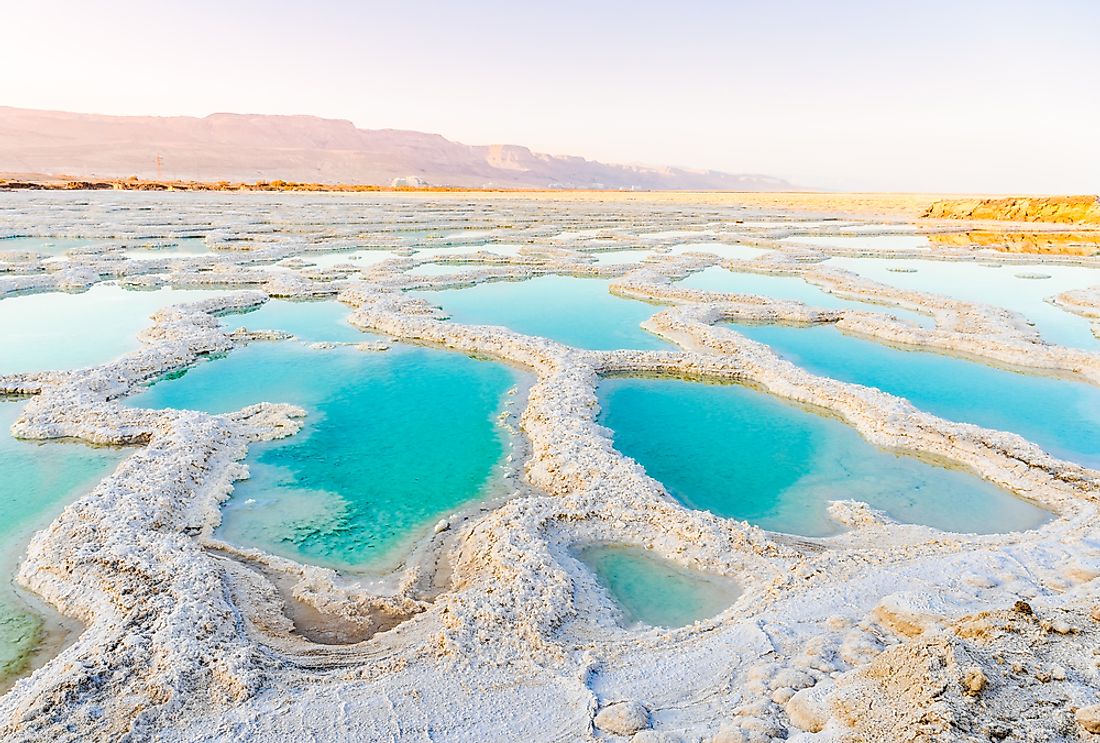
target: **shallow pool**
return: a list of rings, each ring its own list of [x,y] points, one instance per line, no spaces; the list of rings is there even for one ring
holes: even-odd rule
[[[216,292],[204,290],[126,290],[117,286],[97,285],[80,295],[55,292],[11,297],[0,300],[0,373],[69,369],[101,364],[139,347],[137,335],[140,330],[151,325],[150,315],[168,305],[195,301],[215,296]]]
[[[487,283],[460,289],[412,292],[434,305],[442,306],[455,323],[501,325],[521,333],[546,337],[575,347],[604,350],[620,348],[635,349],[666,349],[671,347],[656,336],[641,329],[640,324],[661,309],[643,302],[621,298],[608,293],[609,280],[552,276],[544,276],[523,281]]]
[[[1092,467],[1100,467],[1100,388],[1085,383],[1009,371],[958,358],[928,352],[903,350],[843,334],[833,326],[803,327],[737,324],[731,327],[753,339],[768,344],[780,355],[816,374],[878,388],[908,399],[917,407],[942,417],[1020,434],[1055,455]]]
[[[34,652],[45,640],[43,622],[39,614],[22,599],[11,583],[31,535],[51,522],[65,506],[90,489],[113,470],[126,454],[124,450],[112,447],[91,447],[75,443],[20,441],[10,435],[10,427],[18,417],[24,401],[0,396],[0,577],[0,691],[12,676],[24,671]]]
[[[732,604],[739,594],[736,584],[727,578],[692,571],[636,548],[618,545],[597,544],[585,546],[577,550],[577,557],[592,571],[620,609],[627,625],[643,624],[670,628],[683,626],[718,614]]]
[[[842,528],[826,514],[829,500],[863,500],[900,521],[924,524],[951,531],[990,533],[1032,528],[1047,519],[1048,513],[966,472],[938,467],[916,459],[875,448],[845,424],[741,385],[714,385],[670,379],[613,378],[602,381],[598,391],[602,410],[600,422],[612,429],[615,447],[644,466],[648,474],[664,484],[669,493],[686,506],[752,522],[770,530],[810,536],[832,535]]]
[[[970,302],[984,303],[1017,311],[1033,322],[1043,338],[1049,342],[1074,347],[1096,349],[1100,342],[1092,333],[1089,320],[1061,309],[1044,300],[1065,291],[1100,285],[1100,270],[1086,267],[1046,265],[1041,264],[992,266],[975,263],[908,259],[832,258],[825,265],[848,270],[871,279],[904,289],[935,293]],[[1031,278],[1044,275],[1050,278]]]
[[[517,374],[502,365],[444,351],[399,345],[381,353],[344,347],[316,351],[293,341],[251,344],[158,384],[129,400],[133,406],[198,409],[219,414],[262,401],[294,403],[308,410],[305,430],[288,439],[252,446],[247,459],[253,477],[240,483],[225,506],[219,536],[233,543],[257,547],[295,559],[342,568],[384,569],[401,556],[403,545],[425,532],[438,518],[483,494],[505,449],[505,436],[494,421]]]
[[[910,310],[872,303],[845,299],[825,291],[797,276],[784,276],[734,271],[719,267],[711,267],[687,277],[675,285],[689,288],[720,292],[759,295],[776,299],[798,301],[815,308],[838,309],[848,309],[889,314],[925,327],[931,327],[934,323],[932,318]]]
[[[804,235],[782,238],[783,242],[797,245],[822,246],[841,248],[866,249],[888,251],[892,250],[903,251],[918,249],[931,249],[931,244],[927,236],[921,235]]]
[[[312,301],[270,300],[259,308],[245,313],[233,313],[224,315],[221,320],[222,327],[229,330],[243,327],[253,331],[272,330],[284,331],[303,341],[312,342],[345,342],[356,343],[378,339],[366,335],[348,323],[347,319],[353,311],[351,307],[334,300]]]

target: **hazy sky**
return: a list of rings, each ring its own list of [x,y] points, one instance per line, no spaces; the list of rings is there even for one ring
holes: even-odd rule
[[[404,128],[435,132],[469,144],[519,143],[540,151],[612,161],[683,165],[778,175],[802,184],[834,189],[1070,192],[1100,192],[1100,0],[986,1],[825,0],[612,2],[417,2],[413,0],[213,1],[29,0],[4,7],[0,104],[114,114],[303,113],[350,119],[363,128]]]

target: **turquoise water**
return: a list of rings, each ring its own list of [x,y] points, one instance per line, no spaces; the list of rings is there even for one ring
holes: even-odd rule
[[[296,257],[307,263],[313,264],[319,268],[325,268],[337,265],[348,265],[363,269],[373,266],[384,261],[398,257],[394,252],[380,250],[360,250],[319,254],[315,253],[302,254]]]
[[[19,441],[9,434],[10,427],[18,417],[22,406],[18,401],[0,396],[0,546],[0,573],[3,577],[0,587],[0,690],[4,687],[6,679],[24,670],[28,657],[43,638],[42,619],[17,595],[11,582],[28,541],[35,531],[44,527],[69,503],[92,488],[97,482],[108,475],[126,454],[118,448],[92,447],[71,443]]]
[[[1043,338],[1049,342],[1078,348],[1095,349],[1100,342],[1092,333],[1090,321],[1061,309],[1044,300],[1065,291],[1100,285],[1100,270],[1092,268],[1036,264],[992,266],[975,263],[907,259],[833,258],[827,264],[904,289],[935,293],[966,301],[984,303],[1017,311],[1033,322]],[[1051,277],[1046,279],[1021,278],[1019,274],[1041,274]],[[904,267],[914,272],[890,271]]]
[[[432,304],[442,307],[457,323],[501,325],[524,334],[542,336],[576,347],[603,350],[620,348],[645,350],[670,348],[663,341],[638,326],[661,308],[646,303],[617,297],[608,292],[609,280],[551,276],[545,276],[518,282],[498,282],[451,290],[411,292]]]
[[[438,248],[417,248],[415,254],[417,258],[434,257],[442,257],[460,255],[466,255],[479,252],[486,252],[506,256],[517,256],[522,245],[512,244],[478,244],[474,243]]]
[[[637,548],[602,544],[583,547],[577,551],[578,558],[593,572],[621,609],[627,624],[644,624],[663,627],[679,627],[716,615],[733,603],[739,592],[734,582],[719,576],[712,576],[688,570]]]
[[[449,263],[426,263],[412,268],[407,271],[408,274],[416,276],[434,276],[460,274],[482,266],[475,264]]]
[[[897,250],[930,249],[930,243],[927,237],[920,235],[845,235],[843,236],[795,236],[783,238],[783,242],[802,245],[882,250]]]
[[[236,544],[257,547],[298,560],[342,568],[365,567],[375,569],[391,563],[405,544],[447,513],[482,494],[504,449],[504,436],[494,422],[507,389],[516,382],[516,375],[504,366],[445,351],[399,345],[386,352],[366,352],[344,347],[317,351],[295,342],[255,343],[155,385],[130,400],[134,406],[199,409],[220,414],[262,401],[296,403],[308,411],[305,430],[288,439],[252,446],[247,460],[253,477],[239,484],[224,508],[219,536]]]
[[[645,250],[623,250],[621,251],[611,251],[590,253],[597,265],[618,265],[630,263],[638,263],[651,256],[657,254],[653,251]]]
[[[71,248],[87,247],[110,241],[92,238],[62,238],[19,237],[0,239],[0,252],[34,252],[52,255],[60,255]]]
[[[120,254],[126,257],[139,259],[171,258],[208,255],[212,253],[204,238],[198,237],[187,237],[189,238],[166,239],[155,243],[143,242],[132,245]]]
[[[731,271],[720,267],[711,267],[689,276],[676,284],[681,287],[720,292],[761,295],[776,299],[799,301],[811,307],[831,309],[847,309],[885,313],[928,327],[934,323],[931,318],[908,310],[871,303],[848,300],[827,292],[795,276],[780,276]]]
[[[245,313],[225,315],[221,322],[224,329],[231,330],[242,327],[255,331],[268,330],[280,330],[293,334],[297,339],[308,342],[348,342],[357,343],[375,339],[365,335],[347,322],[347,317],[354,311],[348,306],[336,301],[302,301],[270,300],[258,309]]]
[[[139,347],[137,332],[151,324],[150,315],[166,306],[215,296],[215,292],[200,290],[170,290],[142,291],[126,290],[116,286],[98,285],[81,294],[53,293],[24,295],[0,300],[0,373],[25,372],[84,367],[104,363]]]
[[[599,421],[613,430],[615,447],[644,466],[648,474],[664,484],[670,494],[686,506],[749,521],[771,530],[810,536],[834,534],[840,529],[826,514],[827,501],[850,499],[863,501],[901,521],[922,524],[957,532],[994,533],[1035,527],[1049,514],[968,473],[936,467],[909,456],[901,456],[873,447],[843,422],[807,411],[766,394],[738,385],[713,385],[670,379],[612,378],[603,381],[598,390],[602,412]]]
[[[678,255],[690,252],[701,252],[714,254],[726,259],[751,260],[775,251],[767,249],[741,245],[712,242],[694,243],[678,245],[671,248],[669,254]]]
[[[738,324],[731,326],[753,339],[767,344],[782,356],[816,374],[878,388],[906,398],[922,410],[950,419],[1018,433],[1055,455],[1092,467],[1100,466],[1100,387],[1049,377],[1022,374],[948,356],[918,351],[906,351],[846,335],[832,326],[801,327]]]

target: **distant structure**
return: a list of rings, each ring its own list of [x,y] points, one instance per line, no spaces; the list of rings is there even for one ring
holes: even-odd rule
[[[391,181],[391,187],[396,188],[425,188],[431,186],[428,182],[417,176],[408,176],[395,178]]]

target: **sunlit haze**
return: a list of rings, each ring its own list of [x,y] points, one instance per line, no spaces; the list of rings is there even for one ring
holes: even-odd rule
[[[801,185],[840,190],[1019,192],[1100,192],[1100,89],[1094,78],[1100,67],[1100,4],[1091,0],[1036,2],[809,2],[583,2],[527,3],[198,1],[170,3],[41,0],[6,4],[4,25],[6,63],[0,75],[0,105],[112,114],[203,115],[215,112],[302,113],[352,120],[362,128],[399,128],[433,132],[470,144],[513,143],[556,154],[574,154],[610,162],[680,165],[776,175]]]

